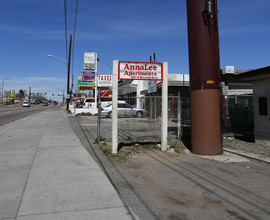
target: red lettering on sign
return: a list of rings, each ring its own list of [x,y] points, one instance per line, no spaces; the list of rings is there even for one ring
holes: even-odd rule
[[[126,64],[124,70],[128,69],[129,71],[129,66],[130,65]]]

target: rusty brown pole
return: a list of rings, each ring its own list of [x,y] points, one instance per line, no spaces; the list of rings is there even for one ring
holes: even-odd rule
[[[218,25],[217,4],[217,0],[187,0],[187,12],[188,30],[189,52],[190,83],[191,91],[191,138],[192,152],[197,154],[208,155],[213,155],[222,154],[223,150],[222,145],[220,119],[220,92],[219,88],[220,84],[219,76],[220,70],[219,45]]]

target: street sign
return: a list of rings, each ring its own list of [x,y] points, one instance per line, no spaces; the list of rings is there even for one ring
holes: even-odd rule
[[[118,79],[127,80],[151,80],[162,81],[163,79],[163,64],[161,63],[141,62],[123,61],[119,61],[118,74]]]
[[[86,83],[95,83],[95,72],[82,71],[82,73],[81,82]]]
[[[97,64],[96,65],[97,59],[97,53],[93,52],[85,52],[84,55],[84,69],[87,70],[96,70]]]
[[[112,85],[112,75],[98,75],[98,87],[111,87]]]
[[[234,66],[226,66],[225,74],[226,73],[234,73],[235,71],[234,70]]]

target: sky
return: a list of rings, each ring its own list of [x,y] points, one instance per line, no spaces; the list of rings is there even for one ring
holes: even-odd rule
[[[168,62],[169,73],[184,74],[189,74],[186,0],[138,0],[134,1],[128,0],[79,0],[74,44],[71,68],[71,75],[74,75],[75,86],[83,68],[83,52],[97,52],[99,60],[98,67],[98,74],[112,74],[112,60],[149,62],[149,57],[155,53],[158,62]],[[69,34],[73,35],[75,18],[76,0],[66,0],[66,18],[67,32],[65,32],[65,19],[64,0],[0,0],[0,87],[4,83],[4,90],[13,90],[17,92],[21,89],[28,91],[30,86],[33,93],[47,93],[47,98],[57,99],[52,94],[62,94],[67,86],[67,63],[54,57],[46,56],[50,54],[67,60],[67,44],[69,40]],[[270,48],[269,38],[270,34],[270,18],[269,14],[270,0],[218,0],[220,56],[220,68],[225,70],[225,66],[235,66],[235,69],[247,70],[269,66]]]

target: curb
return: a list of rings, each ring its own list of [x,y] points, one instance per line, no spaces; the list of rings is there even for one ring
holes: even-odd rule
[[[241,151],[233,150],[225,148],[223,148],[224,151],[235,154],[246,157],[248,158],[257,160],[263,162],[270,164],[270,158],[263,158],[259,156],[256,154],[250,153],[246,153]]]

